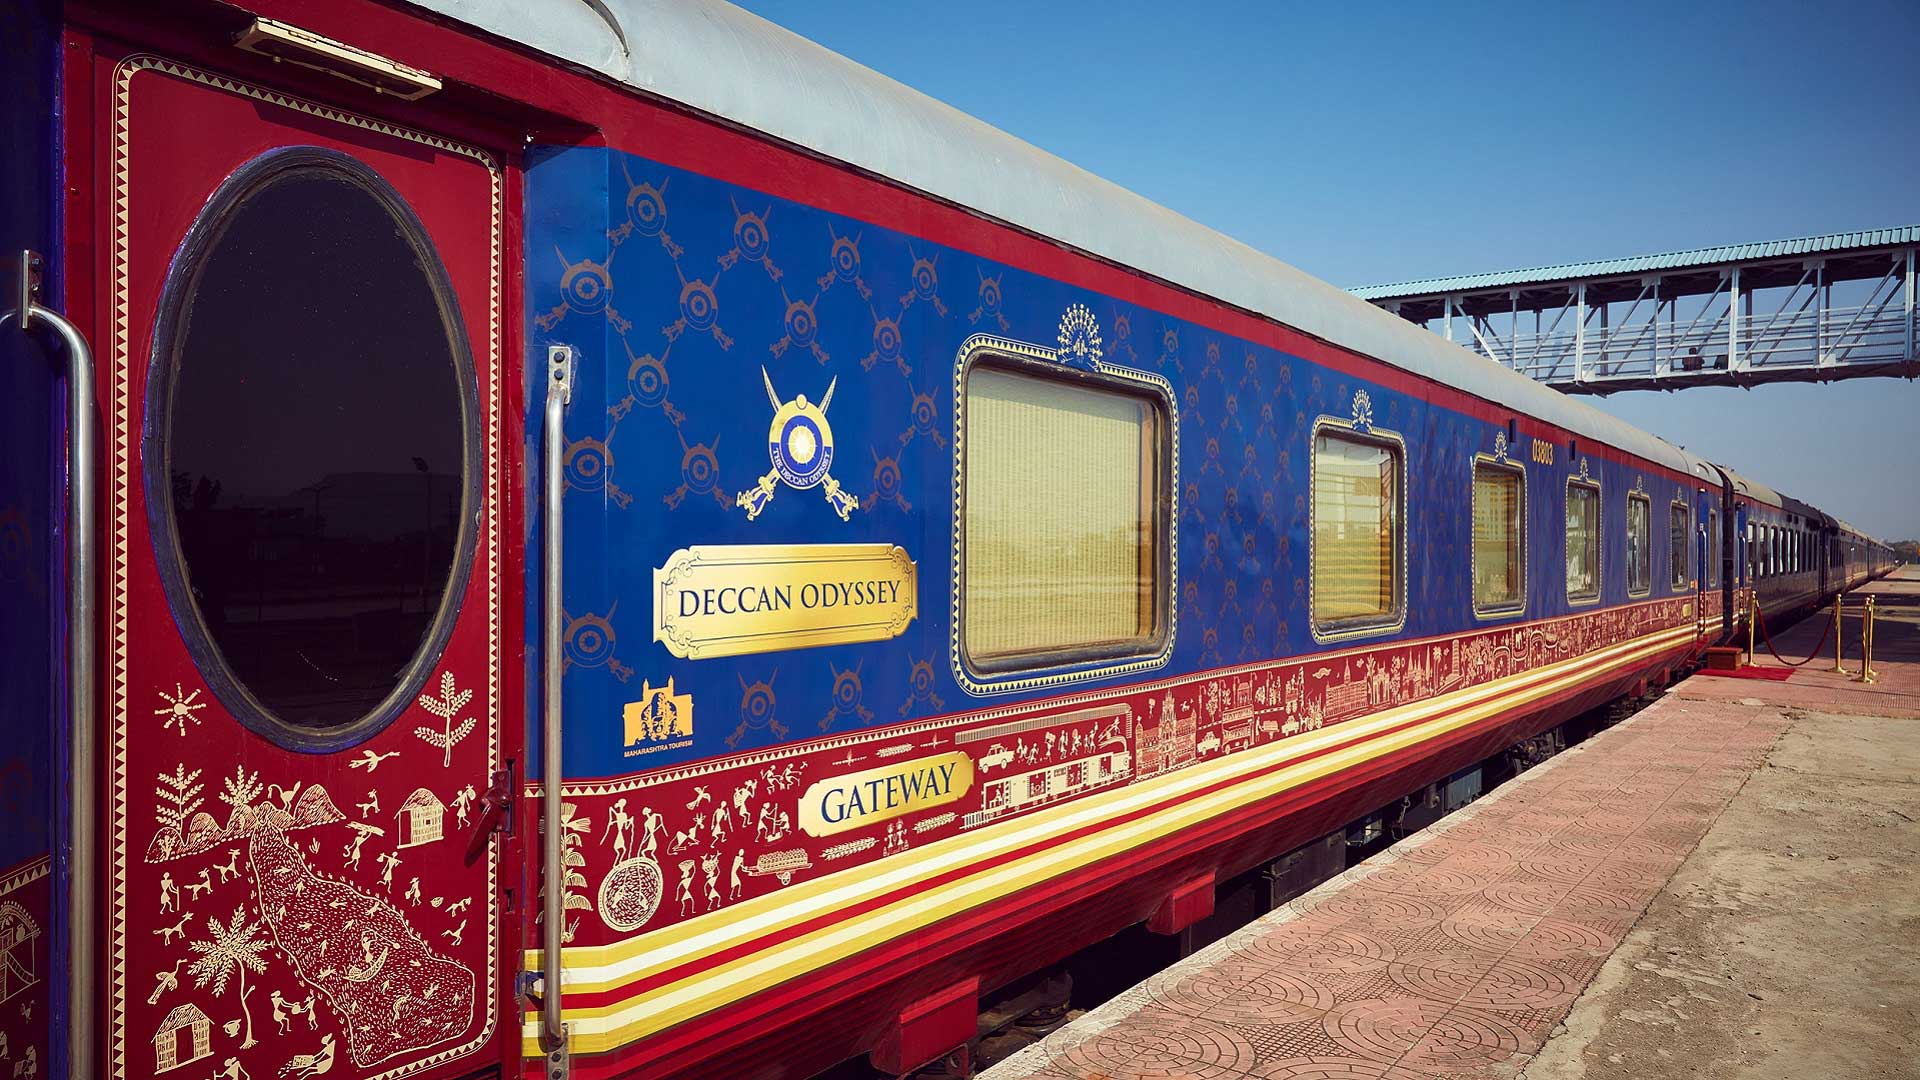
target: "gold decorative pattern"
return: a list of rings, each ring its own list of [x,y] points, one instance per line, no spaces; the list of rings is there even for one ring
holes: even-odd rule
[[[1519,551],[1521,562],[1521,586],[1520,603],[1484,608],[1475,600],[1472,606],[1476,620],[1482,621],[1511,619],[1525,615],[1529,605],[1527,565],[1528,503],[1530,497],[1524,466],[1507,460],[1505,433],[1496,434],[1494,455],[1478,454],[1472,459],[1475,466],[1485,465],[1511,472],[1520,480],[1521,501],[1518,515],[1520,534]],[[1469,479],[1474,513],[1470,520],[1477,521],[1478,485],[1470,471]],[[1478,573],[1474,561],[1478,555],[1473,549],[1474,538],[1469,535],[1469,574]]]
[[[1062,342],[1078,341],[1085,353],[1072,356],[1055,349],[992,335],[975,335],[965,339],[957,351],[953,382],[953,509],[952,520],[949,659],[954,678],[967,693],[977,696],[1006,693],[1155,670],[1170,661],[1177,633],[1180,429],[1178,402],[1168,379],[1156,374],[1102,361],[1097,326],[1083,305],[1075,305],[1086,317],[1076,320],[1071,307],[1060,331]],[[1044,672],[984,682],[973,677],[962,656],[960,620],[962,602],[965,489],[965,384],[968,367],[977,357],[993,354],[1072,366],[1149,388],[1160,401],[1169,433],[1166,484],[1167,575],[1158,597],[1164,605],[1166,628],[1157,650],[1151,655],[1120,658],[1114,662],[1070,670]]]
[[[112,529],[108,617],[112,638],[108,665],[113,738],[109,782],[112,809],[109,954],[112,974],[108,1064],[112,1077],[127,1077],[127,955],[129,916],[127,881],[129,796],[128,737],[133,710],[128,687],[128,627],[131,544],[129,517],[140,433],[131,423],[132,394],[131,301],[129,284],[131,87],[137,74],[152,72],[336,123],[410,142],[471,160],[486,170],[489,178],[490,222],[486,436],[489,533],[486,546],[489,763],[496,770],[500,764],[500,618],[499,505],[503,208],[504,180],[499,164],[484,151],[435,136],[258,87],[150,54],[123,57],[115,69],[110,144],[111,288],[107,402],[110,411],[108,508]],[[497,838],[489,844],[486,996],[478,1034],[471,1040],[370,1076],[367,1080],[393,1080],[469,1055],[493,1038],[499,1005],[496,996],[499,951],[498,864],[501,852]]]
[[[1412,485],[1412,467],[1403,437],[1399,433],[1379,428],[1373,424],[1370,395],[1364,389],[1356,392],[1351,419],[1323,415],[1316,420],[1309,434],[1308,484],[1309,488],[1307,622],[1315,642],[1323,644],[1398,633],[1405,626],[1407,614],[1407,582],[1409,554],[1406,542],[1408,491]],[[1318,557],[1318,545],[1313,540],[1313,495],[1318,459],[1318,442],[1322,431],[1344,431],[1393,448],[1400,462],[1394,539],[1399,567],[1395,584],[1394,611],[1391,618],[1348,627],[1323,628],[1315,615],[1314,596],[1316,581],[1315,563]]]

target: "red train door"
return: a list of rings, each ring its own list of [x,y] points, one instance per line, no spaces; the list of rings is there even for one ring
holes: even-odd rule
[[[517,651],[503,624],[503,170],[492,155],[451,140],[166,58],[101,55],[92,86],[99,134],[105,573],[102,590],[107,767],[104,820],[103,1074],[115,1077],[455,1077],[517,1061],[506,978],[518,954],[504,943],[505,846],[486,807],[508,790],[517,747],[501,659]]]

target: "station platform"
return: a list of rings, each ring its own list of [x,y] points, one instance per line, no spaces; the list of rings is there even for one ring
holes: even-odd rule
[[[1098,1007],[982,1074],[987,1080],[1417,1080],[1421,1078],[1919,1077],[1920,963],[1920,601],[1920,572],[1910,568],[1864,589],[1880,598],[1873,685],[1833,672],[1832,647],[1785,682],[1693,676],[1654,704]],[[1807,655],[1828,620],[1824,611],[1774,640],[1789,660]],[[1849,619],[1849,668],[1859,670],[1857,625]]]

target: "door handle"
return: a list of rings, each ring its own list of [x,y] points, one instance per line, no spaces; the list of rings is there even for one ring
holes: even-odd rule
[[[15,320],[24,332],[44,325],[60,341],[68,360],[68,513],[67,536],[70,799],[67,921],[69,926],[67,958],[68,973],[67,1048],[68,1075],[75,1080],[91,1080],[96,1074],[97,1037],[92,1024],[96,957],[95,908],[98,755],[95,735],[96,473],[95,370],[90,346],[77,327],[57,312],[36,302],[38,255],[27,249],[19,253],[19,287],[14,310],[0,312],[0,329]]]
[[[564,458],[565,444],[563,421],[573,386],[575,365],[572,348],[562,345],[548,346],[548,389],[544,412],[543,449],[543,694],[542,727],[543,859],[542,1040],[549,1080],[562,1080],[569,1072],[568,1037],[563,1018],[561,989],[565,880],[562,816],[562,731],[561,682],[563,671],[564,621],[562,606]]]
[[[505,769],[494,770],[489,788],[478,804],[479,816],[464,855],[465,864],[471,866],[485,853],[492,836],[504,828],[511,799],[511,784],[509,771]]]

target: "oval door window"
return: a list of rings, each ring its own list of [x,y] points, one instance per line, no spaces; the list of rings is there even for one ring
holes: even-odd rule
[[[214,693],[248,726],[287,746],[333,750],[374,734],[407,705],[450,631],[468,570],[478,474],[473,377],[466,333],[447,275],[416,216],[378,174],[346,155],[316,148],[289,148],[259,157],[232,176],[211,199],[174,260],[162,300],[150,375],[145,454],[148,500],[162,575],[177,622]]]

